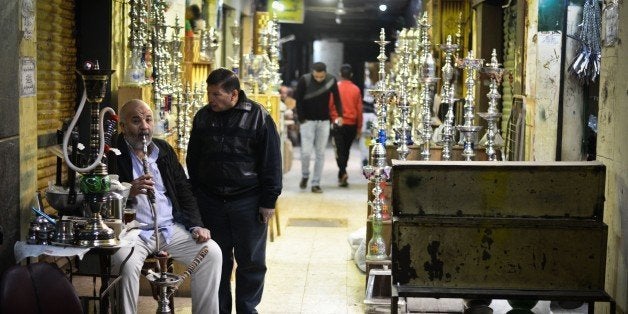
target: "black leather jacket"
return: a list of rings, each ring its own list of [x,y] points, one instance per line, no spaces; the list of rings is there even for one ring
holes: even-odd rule
[[[198,226],[202,227],[204,226],[202,222],[196,199],[192,193],[191,189],[184,171],[172,147],[164,141],[159,139],[153,139],[153,143],[159,148],[159,154],[157,160],[157,165],[162,176],[162,180],[166,189],[166,196],[171,199],[174,221],[183,224],[187,229]],[[120,182],[129,182],[133,181],[133,177],[132,162],[129,148],[124,139],[123,134],[120,134],[117,139],[117,148],[122,152],[120,156],[115,157],[116,163],[115,167],[110,167],[113,173],[118,173]]]
[[[195,116],[188,146],[187,159],[187,167],[190,180],[194,190],[198,189],[208,195],[229,200],[245,196],[260,195],[260,207],[274,208],[277,198],[281,192],[282,182],[281,158],[279,137],[275,124],[267,111],[259,104],[247,98],[244,92],[240,90],[237,104],[231,109],[221,112],[215,112],[208,106],[202,107]]]

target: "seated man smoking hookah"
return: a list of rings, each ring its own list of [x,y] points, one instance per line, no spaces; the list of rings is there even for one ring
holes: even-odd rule
[[[174,288],[197,266],[191,281],[192,307],[193,313],[218,313],[218,292],[222,263],[222,256],[218,246],[211,238],[210,233],[202,224],[196,201],[187,182],[186,176],[172,147],[163,140],[152,138],[154,126],[153,113],[147,104],[140,100],[131,100],[121,107],[119,124],[121,132],[117,140],[117,147],[122,155],[115,157],[120,182],[131,182],[130,198],[136,211],[136,220],[128,224],[120,238],[134,242],[133,247],[123,247],[113,257],[113,270],[120,268],[120,287],[121,307],[123,313],[137,313],[137,303],[139,292],[139,276],[145,259],[152,254],[162,261],[161,266],[157,273],[150,274],[146,277],[160,288],[158,313],[169,312],[167,297],[172,293],[167,291],[168,286]],[[169,257],[186,265],[191,264],[183,277],[166,273],[163,261]]]

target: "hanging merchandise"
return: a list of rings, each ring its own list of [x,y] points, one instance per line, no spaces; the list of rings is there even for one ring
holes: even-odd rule
[[[583,8],[582,21],[580,25],[580,31],[579,40],[581,46],[577,55],[569,67],[569,72],[576,76],[582,84],[587,84],[594,81],[599,74],[601,57],[600,31],[601,27],[601,14],[599,5],[597,0],[586,0]]]

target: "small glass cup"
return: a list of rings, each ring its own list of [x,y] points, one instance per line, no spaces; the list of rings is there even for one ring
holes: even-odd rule
[[[125,208],[123,214],[123,220],[124,224],[127,224],[136,219],[136,209],[132,208]]]

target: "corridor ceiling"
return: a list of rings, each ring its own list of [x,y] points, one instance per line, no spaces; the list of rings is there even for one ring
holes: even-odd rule
[[[304,24],[282,24],[282,34],[295,34],[298,40],[307,41],[325,39],[336,39],[343,42],[363,42],[377,40],[379,36],[380,28],[386,28],[387,38],[395,30],[414,22],[413,13],[412,7],[418,7],[419,0],[340,0],[342,5],[337,4],[339,0],[305,0]],[[387,4],[387,10],[383,13],[379,9],[379,4]]]

